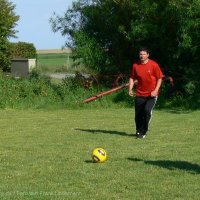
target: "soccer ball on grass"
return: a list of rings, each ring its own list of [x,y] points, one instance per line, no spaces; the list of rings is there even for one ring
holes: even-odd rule
[[[106,153],[105,149],[101,148],[95,148],[92,152],[92,160],[97,163],[101,163],[106,161],[107,157],[107,153]]]

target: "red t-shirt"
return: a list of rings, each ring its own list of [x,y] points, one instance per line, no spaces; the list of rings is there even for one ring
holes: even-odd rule
[[[151,96],[151,92],[155,89],[157,82],[157,80],[163,77],[162,71],[161,70],[158,64],[154,61],[150,59],[149,59],[147,63],[145,64],[141,64],[140,62],[133,64],[131,73],[130,78],[135,79],[139,80],[138,81],[136,89],[136,96],[142,96],[147,97]]]

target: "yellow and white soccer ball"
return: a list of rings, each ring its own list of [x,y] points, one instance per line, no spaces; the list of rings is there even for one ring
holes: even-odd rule
[[[105,149],[101,148],[95,148],[92,152],[92,160],[97,163],[101,163],[106,161],[107,157],[107,153],[106,153]]]

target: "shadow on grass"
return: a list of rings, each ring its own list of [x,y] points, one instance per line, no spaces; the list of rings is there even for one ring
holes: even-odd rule
[[[186,161],[178,161],[162,160],[158,160],[154,161],[148,160],[143,160],[136,158],[126,158],[129,160],[137,162],[141,162],[141,161],[145,163],[146,164],[158,166],[164,168],[171,170],[177,170],[175,169],[183,170],[189,172],[193,174],[200,174],[200,166],[197,164],[190,163]]]
[[[128,134],[125,132],[121,132],[117,131],[107,130],[93,129],[81,129],[77,128],[74,130],[82,131],[83,132],[87,132],[95,134],[111,134],[123,136],[134,137],[134,135],[132,134]]]
[[[85,160],[85,162],[90,164],[91,163],[96,163],[94,161],[90,160]]]

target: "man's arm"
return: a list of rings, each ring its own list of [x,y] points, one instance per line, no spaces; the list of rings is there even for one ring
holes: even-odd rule
[[[131,77],[129,80],[129,96],[133,96],[133,93],[134,81]]]
[[[155,89],[151,92],[151,96],[154,97],[156,97],[158,94],[158,92],[161,86],[162,82],[162,78],[161,78],[157,80],[157,83]]]

